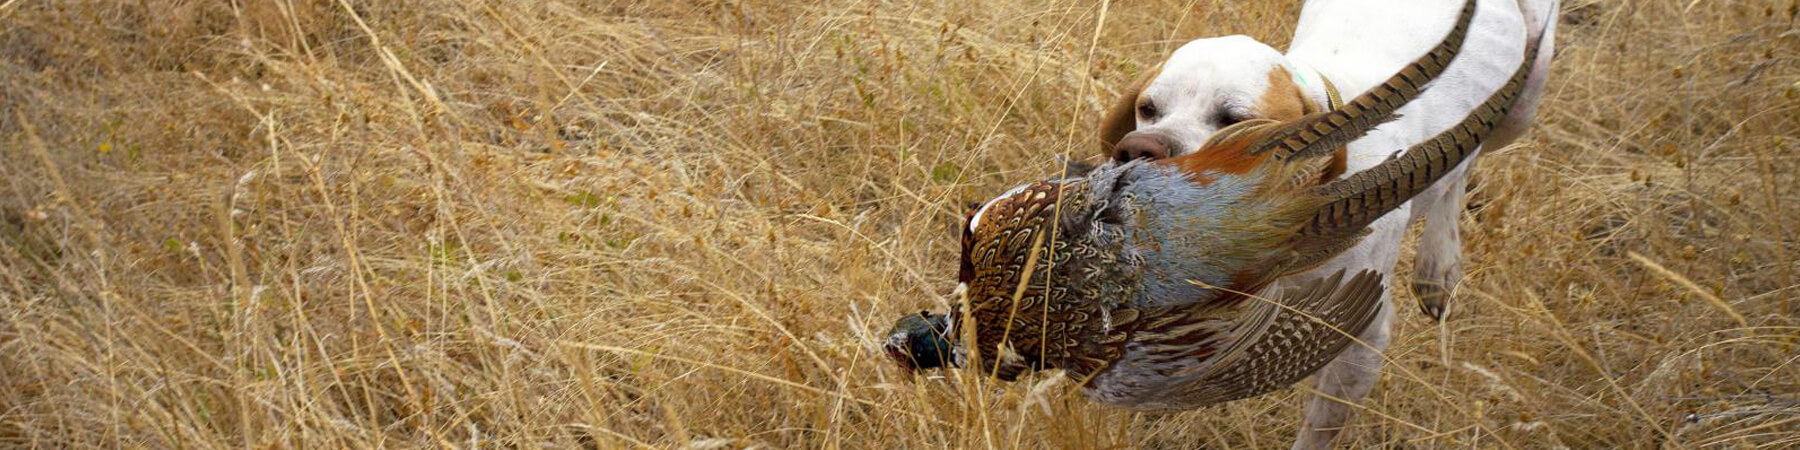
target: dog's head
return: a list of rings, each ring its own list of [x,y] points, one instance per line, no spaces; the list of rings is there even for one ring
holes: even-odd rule
[[[1296,79],[1294,66],[1277,50],[1243,35],[1193,40],[1177,50],[1164,62],[1126,90],[1101,122],[1102,150],[1116,160],[1171,157],[1194,151],[1220,129],[1239,122],[1258,118],[1288,121],[1326,109],[1327,101],[1321,84],[1304,89]]]

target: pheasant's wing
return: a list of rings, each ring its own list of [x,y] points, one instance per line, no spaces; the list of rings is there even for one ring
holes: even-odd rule
[[[1183,405],[1202,406],[1256,396],[1291,385],[1319,370],[1355,341],[1354,337],[1374,320],[1381,304],[1383,276],[1373,271],[1362,271],[1340,285],[1344,271],[1287,290],[1274,299],[1269,299],[1239,327],[1237,339],[1219,353],[1200,375],[1176,386]]]

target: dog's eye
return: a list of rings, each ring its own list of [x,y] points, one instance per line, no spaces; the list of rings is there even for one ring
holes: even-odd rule
[[[1254,118],[1247,115],[1227,112],[1228,113],[1221,114],[1215,119],[1216,125],[1220,128],[1227,127]]]
[[[1227,108],[1218,115],[1215,120],[1216,125],[1221,128],[1226,127],[1255,118],[1255,114],[1249,111],[1239,108]]]
[[[1156,118],[1158,111],[1154,103],[1147,100],[1139,103],[1137,107],[1137,113],[1140,119],[1145,120],[1153,120]]]

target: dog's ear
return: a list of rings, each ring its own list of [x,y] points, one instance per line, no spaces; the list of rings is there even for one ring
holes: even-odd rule
[[[1285,68],[1278,65],[1269,70],[1267,77],[1267,87],[1260,99],[1256,108],[1260,117],[1284,122],[1296,120],[1303,116],[1328,111],[1327,105],[1322,105],[1309,96],[1307,90],[1303,89],[1293,74]]]
[[[1138,99],[1144,88],[1160,73],[1162,68],[1160,64],[1147,71],[1120,93],[1120,97],[1116,100],[1100,121],[1099,126],[1102,155],[1110,158],[1114,152],[1115,145],[1127,134],[1135,130]]]

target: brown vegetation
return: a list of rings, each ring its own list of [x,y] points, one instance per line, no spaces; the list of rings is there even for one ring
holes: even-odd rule
[[[957,373],[910,379],[880,357],[874,336],[902,312],[944,305],[952,280],[959,205],[1051,171],[1053,154],[1091,155],[1096,115],[1123,84],[1189,38],[1236,33],[1285,44],[1297,1],[1057,1],[794,2],[360,1],[0,0],[0,446],[251,447],[385,446],[885,448],[1286,447],[1307,389],[1176,415],[1137,415],[1088,404],[1048,373],[1005,385]],[[1800,178],[1800,1],[1566,1],[1552,81],[1536,129],[1517,146],[1483,155],[1466,228],[1469,279],[1445,324],[1430,323],[1404,288],[1392,363],[1346,438],[1354,447],[1789,447],[1800,445]]]

